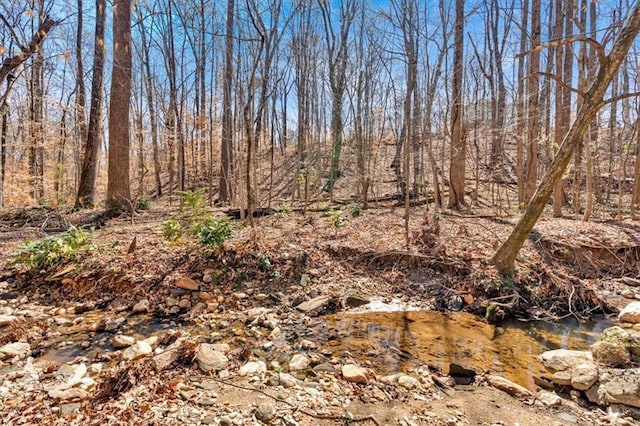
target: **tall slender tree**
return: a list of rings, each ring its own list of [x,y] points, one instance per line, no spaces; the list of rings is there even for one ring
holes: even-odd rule
[[[102,131],[102,112],[104,68],[105,62],[106,48],[104,39],[106,14],[106,0],[96,0],[96,15],[93,69],[88,130],[86,136],[81,132],[81,138],[87,137],[84,143],[84,152],[77,195],[74,208],[92,208],[95,203],[95,189],[97,173],[97,163]]]
[[[132,209],[129,174],[130,168],[130,124],[129,119],[130,101],[132,86],[131,25],[131,2],[127,0],[114,0],[113,11],[113,33],[114,61],[111,78],[109,117],[109,145],[107,195],[107,209],[113,212],[118,212]]]

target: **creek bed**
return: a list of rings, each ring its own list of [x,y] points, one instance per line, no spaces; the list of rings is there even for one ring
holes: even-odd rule
[[[597,340],[601,331],[612,324],[608,320],[579,324],[575,319],[558,323],[542,322],[513,322],[497,326],[490,325],[475,316],[465,313],[446,313],[430,311],[402,311],[398,312],[369,312],[353,314],[339,314],[318,318],[311,324],[314,331],[312,338],[319,346],[335,355],[342,355],[347,352],[359,362],[367,362],[378,371],[385,373],[405,372],[410,368],[425,364],[448,374],[452,363],[477,372],[491,371],[499,374],[530,389],[535,389],[534,377],[542,375],[545,370],[537,358],[543,351],[562,348],[581,350],[586,349]]]

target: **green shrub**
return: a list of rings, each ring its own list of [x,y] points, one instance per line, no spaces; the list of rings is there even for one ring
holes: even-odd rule
[[[163,234],[165,239],[171,242],[175,242],[181,239],[183,235],[183,230],[182,225],[178,219],[173,218],[163,222]]]
[[[15,263],[24,265],[33,270],[47,269],[57,264],[62,261],[75,259],[83,251],[87,249],[91,239],[91,233],[71,226],[68,230],[58,235],[50,236],[38,241],[27,241],[15,258]]]
[[[204,196],[204,189],[199,189],[195,191],[182,191],[177,194],[180,196],[180,213],[167,221],[163,222],[163,232],[165,239],[171,242],[176,242],[185,236],[194,237],[200,245],[207,247],[221,247],[225,241],[231,237],[233,230],[229,218],[214,219],[211,213],[207,208]]]
[[[213,220],[208,224],[203,224],[195,231],[194,235],[197,237],[199,244],[209,247],[220,247],[228,239],[232,236],[232,228],[228,217],[224,217],[220,219]]]
[[[140,198],[136,200],[136,206],[135,206],[137,210],[148,210],[150,209],[151,201],[149,198],[145,197],[144,198]]]
[[[347,220],[343,215],[341,210],[330,209],[328,213],[330,218],[331,226],[336,229],[341,227],[347,224]]]

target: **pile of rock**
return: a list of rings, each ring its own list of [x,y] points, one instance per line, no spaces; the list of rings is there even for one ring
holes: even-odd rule
[[[640,408],[640,332],[616,326],[606,329],[602,334],[599,341],[592,345],[590,351],[575,351],[562,349],[544,352],[540,357],[544,365],[552,374],[551,379],[557,385],[570,387],[577,391],[583,392],[588,400],[599,405],[622,404],[633,407]],[[640,311],[637,318],[640,323]]]

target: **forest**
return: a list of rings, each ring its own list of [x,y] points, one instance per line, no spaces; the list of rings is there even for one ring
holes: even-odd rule
[[[145,0],[84,1],[8,0],[0,4],[0,395],[4,424],[268,424],[275,425],[636,424],[640,419],[640,40],[640,3],[627,0]]]

